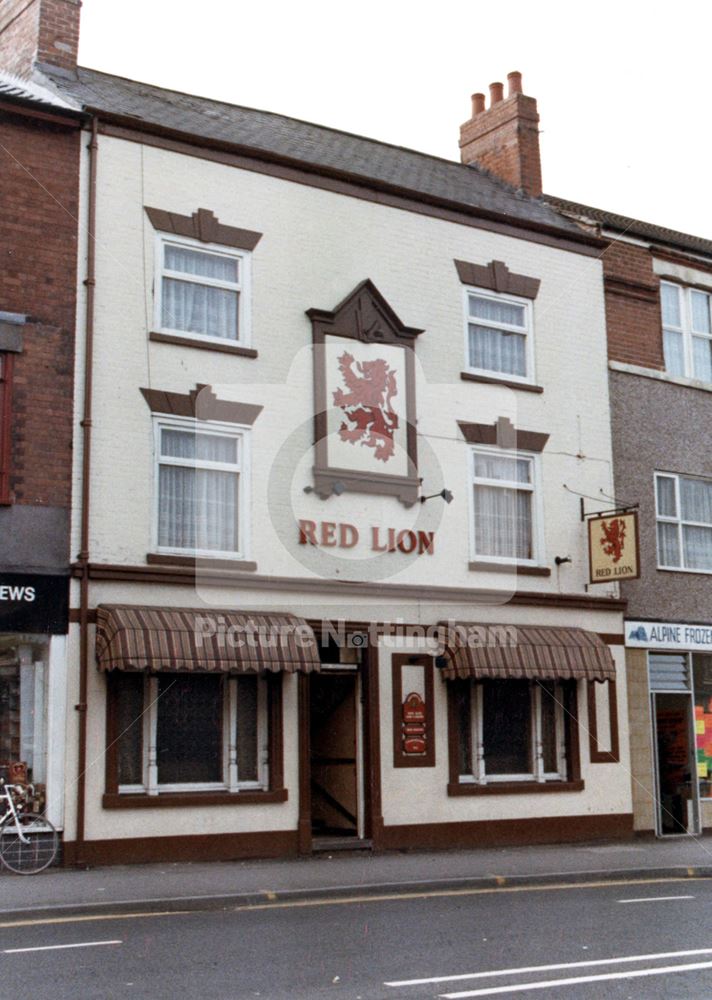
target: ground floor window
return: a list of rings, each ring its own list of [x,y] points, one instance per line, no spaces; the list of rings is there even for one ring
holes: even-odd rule
[[[273,746],[270,721],[275,715],[275,702],[281,682],[281,676],[235,675],[200,673],[162,673],[155,675],[116,672],[109,677],[109,743],[113,765],[108,784],[120,793],[145,793],[153,795],[167,792],[267,790],[270,786],[271,751]]]
[[[692,654],[695,723],[696,767],[699,784],[699,793],[701,798],[712,798],[712,655],[704,654]]]
[[[34,808],[41,808],[44,804],[47,775],[47,686],[48,644],[45,638],[28,636],[19,641],[16,636],[7,635],[0,638],[0,772],[14,782],[29,782],[35,785],[35,793],[38,798]]]
[[[460,680],[451,682],[451,731],[457,754],[457,781],[461,784],[487,784],[501,782],[566,782],[572,779],[570,761],[572,749],[572,714],[568,708],[576,689],[572,683],[518,679],[500,680],[487,679],[482,681]]]

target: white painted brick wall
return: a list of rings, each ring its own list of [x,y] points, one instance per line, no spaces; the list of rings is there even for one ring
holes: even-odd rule
[[[265,405],[253,431],[251,554],[261,573],[304,576],[308,571],[297,557],[295,517],[408,527],[422,514],[422,526],[437,526],[436,556],[412,561],[393,554],[389,572],[399,582],[502,587],[505,578],[468,572],[469,525],[466,449],[455,421],[493,422],[503,412],[520,428],[551,433],[544,457],[545,565],[553,566],[554,555],[571,555],[574,562],[549,578],[525,577],[525,589],[582,591],[586,578],[586,549],[578,499],[565,491],[562,484],[592,495],[612,490],[611,456],[601,264],[594,258],[366,202],[183,155],[101,137],[99,163],[94,425],[91,560],[140,565],[151,547],[151,506],[153,486],[153,441],[150,412],[138,389],[144,386],[187,393],[197,382],[213,384],[221,395]],[[331,309],[366,276],[374,282],[405,324],[426,329],[418,340],[418,423],[425,489],[446,484],[457,496],[449,508],[437,501],[409,512],[394,500],[348,494],[325,503],[302,492],[311,481],[312,388],[310,307]],[[200,206],[213,210],[221,222],[264,233],[253,257],[253,344],[260,356],[255,360],[151,342],[154,232],[143,210],[143,204],[189,215]],[[481,263],[504,259],[511,270],[542,279],[534,310],[536,379],[546,390],[540,395],[461,381],[464,353],[462,289],[452,261],[456,258]],[[273,461],[288,435],[301,426],[291,450],[303,455],[291,482],[282,481],[270,506],[266,495]],[[351,562],[340,575],[367,579],[373,568],[367,559],[361,567]],[[429,447],[444,472],[427,468]]]

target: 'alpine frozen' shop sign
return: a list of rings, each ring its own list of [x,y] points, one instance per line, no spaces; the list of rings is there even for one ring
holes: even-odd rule
[[[625,621],[625,643],[627,647],[675,651],[687,651],[712,652],[712,626],[696,624],[638,621]]]

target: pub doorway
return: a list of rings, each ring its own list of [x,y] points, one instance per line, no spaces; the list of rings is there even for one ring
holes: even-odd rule
[[[321,849],[345,847],[362,837],[361,770],[359,733],[361,728],[360,693],[359,675],[357,670],[347,671],[326,670],[310,677],[309,708],[309,773],[311,796],[311,825],[313,849]]]

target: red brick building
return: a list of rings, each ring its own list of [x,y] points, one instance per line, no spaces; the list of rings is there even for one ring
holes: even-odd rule
[[[46,85],[34,67],[38,58],[59,67],[76,58],[76,45],[65,42],[64,11],[79,12],[75,3],[5,3],[0,14],[0,190],[3,265],[0,269],[0,767],[22,762],[46,803],[49,817],[60,827],[62,820],[62,782],[66,689],[66,646],[69,570],[75,327],[76,322],[80,133],[82,117]]]

